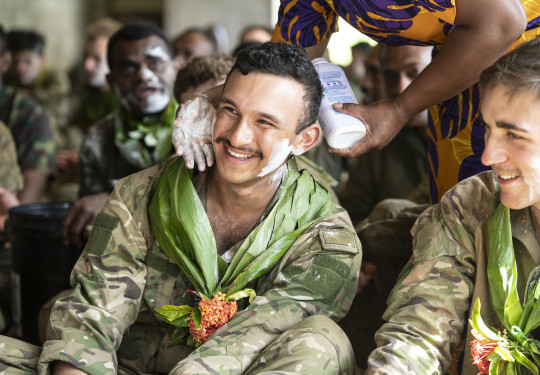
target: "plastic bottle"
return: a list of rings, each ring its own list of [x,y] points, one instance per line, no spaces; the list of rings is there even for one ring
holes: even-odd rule
[[[328,145],[333,148],[349,148],[362,139],[366,133],[366,128],[364,123],[359,119],[350,115],[341,113],[333,109],[332,104],[337,102],[342,103],[357,103],[355,96],[342,69],[337,65],[329,62],[323,58],[317,58],[312,61],[321,81],[324,90],[324,94],[319,111],[318,119],[321,126]]]

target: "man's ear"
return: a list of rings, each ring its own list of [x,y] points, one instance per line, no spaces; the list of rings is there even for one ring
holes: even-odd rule
[[[315,123],[304,129],[296,136],[296,141],[291,152],[295,155],[299,155],[306,152],[317,144],[322,135],[322,131],[319,124]]]
[[[7,71],[11,65],[12,57],[11,53],[9,51],[5,51],[4,53],[0,55],[0,75],[1,75]]]

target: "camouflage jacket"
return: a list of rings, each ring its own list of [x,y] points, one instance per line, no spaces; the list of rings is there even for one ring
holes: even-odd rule
[[[10,131],[5,124],[0,121],[0,161],[1,159],[0,168],[0,185],[13,193],[17,193],[23,186],[23,179],[17,161],[17,157],[14,140]]]
[[[3,85],[0,89],[0,121],[4,122],[11,131],[17,148],[17,155],[19,166],[23,172],[28,169],[37,169],[48,175],[52,175],[56,169],[55,154],[55,146],[51,130],[47,116],[40,106],[30,98],[22,94],[17,93],[14,88]]]
[[[166,373],[194,350],[184,345],[169,346],[174,327],[163,322],[158,318],[154,309],[168,304],[179,305],[194,303],[191,287],[175,263],[164,254],[151,231],[147,210],[163,168],[162,164],[119,180],[103,210],[97,217],[88,243],[72,273],[73,294],[57,301],[51,314],[47,338],[40,360],[40,373],[44,373],[49,363],[55,360],[68,362],[91,374],[114,373],[119,367],[139,373]],[[228,352],[238,363],[238,374],[245,369],[269,343],[287,329],[309,315],[318,314],[338,320],[346,314],[354,297],[361,258],[359,243],[346,212],[337,206],[333,212],[306,230],[269,272],[259,278],[253,287],[258,295],[250,306],[236,314],[230,322],[219,330],[198,350],[197,358],[217,356],[208,360],[208,366],[217,369],[231,358],[219,353]],[[222,256],[228,260],[240,246],[239,242]],[[352,239],[353,245],[345,244]]]
[[[470,345],[472,337],[468,323],[472,301],[480,298],[482,306],[482,316],[489,325],[500,327],[491,303],[487,273],[488,239],[487,222],[500,202],[499,187],[491,170],[462,181],[444,195],[440,203],[431,207],[420,216],[413,228],[413,255],[404,269],[388,300],[388,307],[384,315],[386,322],[375,336],[378,348],[369,356],[367,374],[443,374],[447,371],[451,374],[478,374],[478,369],[471,362]],[[540,246],[537,242],[529,208],[518,210],[510,210],[513,241],[518,267],[518,292],[522,295],[530,272],[540,261]]]

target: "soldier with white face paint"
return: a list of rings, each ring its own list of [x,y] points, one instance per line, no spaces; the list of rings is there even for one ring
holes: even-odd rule
[[[107,56],[110,72],[107,76],[107,81],[120,100],[121,106],[114,112],[104,118],[91,128],[83,143],[80,159],[80,184],[79,197],[65,217],[62,232],[65,241],[80,247],[88,237],[97,213],[101,210],[116,181],[121,178],[163,161],[173,153],[171,142],[172,126],[177,105],[172,95],[175,72],[172,56],[172,46],[162,30],[154,26],[146,24],[132,24],[123,27],[110,38],[107,48]]]

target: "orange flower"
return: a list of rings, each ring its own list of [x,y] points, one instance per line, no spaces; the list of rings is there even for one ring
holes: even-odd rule
[[[197,329],[193,317],[193,312],[189,323],[190,332],[194,340],[200,344],[202,344],[219,328],[228,322],[237,311],[237,304],[235,300],[231,301],[225,301],[225,294],[220,292],[212,298],[212,300],[203,298],[199,303],[202,318],[200,326]]]
[[[498,341],[491,340],[484,338],[481,339],[477,338],[483,336],[475,334],[475,339],[471,341],[471,352],[473,360],[473,364],[477,366],[479,370],[479,374],[489,374],[489,369],[491,362],[487,358],[488,355],[491,354],[498,345]]]

